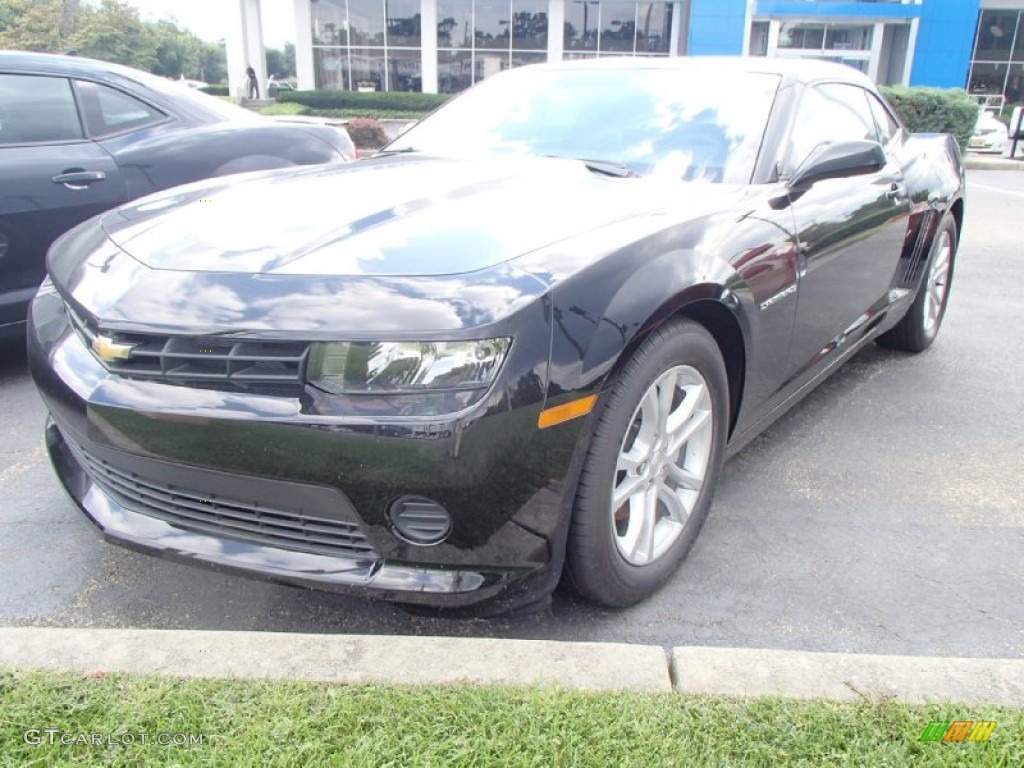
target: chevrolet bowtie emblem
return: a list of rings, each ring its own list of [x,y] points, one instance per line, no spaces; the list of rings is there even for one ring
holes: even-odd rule
[[[92,341],[91,345],[93,350],[104,362],[109,363],[119,360],[129,359],[136,344],[117,342],[106,336],[98,335]]]

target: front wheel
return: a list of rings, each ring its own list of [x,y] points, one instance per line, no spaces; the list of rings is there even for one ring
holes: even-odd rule
[[[947,308],[954,269],[957,245],[957,226],[952,216],[946,214],[934,235],[922,282],[914,301],[905,315],[898,324],[877,339],[877,343],[885,347],[916,353],[927,349],[937,336]]]
[[[723,459],[728,421],[728,385],[724,362],[713,337],[701,326],[687,319],[669,323],[648,337],[614,380],[605,395],[579,482],[568,543],[565,575],[570,586],[588,600],[610,607],[625,607],[641,601],[661,587],[680,565],[697,536],[707,512]]]

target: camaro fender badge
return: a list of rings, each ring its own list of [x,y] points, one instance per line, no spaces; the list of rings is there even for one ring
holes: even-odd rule
[[[794,283],[789,286],[780,292],[762,302],[759,306],[760,311],[764,311],[787,296],[796,292],[798,284]]]
[[[137,344],[116,342],[111,338],[106,336],[98,335],[92,340],[91,345],[93,350],[103,362],[109,363],[130,358],[133,350]]]

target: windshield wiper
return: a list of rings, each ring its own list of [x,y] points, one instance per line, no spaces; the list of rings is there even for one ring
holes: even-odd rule
[[[412,147],[406,147],[398,149],[382,149],[373,154],[374,157],[384,156],[398,154],[414,153],[420,151],[416,148]]]

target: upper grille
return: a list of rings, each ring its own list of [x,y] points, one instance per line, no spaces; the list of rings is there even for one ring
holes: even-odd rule
[[[303,370],[310,345],[306,342],[236,340],[222,337],[195,337],[117,332],[110,337],[116,343],[132,345],[130,355],[124,359],[106,360],[96,355],[107,369],[122,376],[221,389],[241,388],[278,394],[298,395],[302,390]],[[93,345],[100,333],[70,308],[66,307],[69,319],[88,347],[95,353]]]
[[[317,554],[377,559],[376,553],[356,522],[329,519],[300,512],[269,508],[246,501],[227,499],[180,488],[116,468],[109,463],[88,453],[66,437],[66,443],[90,479],[107,494],[131,510],[165,521],[177,527],[199,533],[230,537],[263,545]]]

